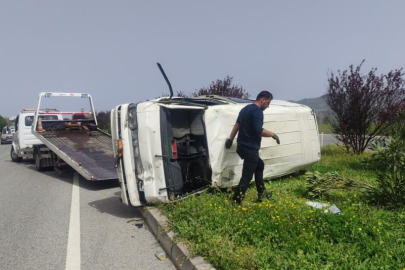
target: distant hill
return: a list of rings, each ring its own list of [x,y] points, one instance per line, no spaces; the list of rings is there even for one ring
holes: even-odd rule
[[[330,109],[325,100],[326,95],[323,95],[323,96],[315,98],[307,98],[297,101],[290,101],[296,103],[297,103],[308,106],[315,110],[316,112],[325,111],[329,111]]]
[[[317,118],[318,123],[321,124],[325,122],[325,117],[329,115],[330,111],[331,111],[325,100],[326,95],[316,98],[307,98],[297,101],[289,101],[300,104],[305,105],[312,108],[315,111]]]

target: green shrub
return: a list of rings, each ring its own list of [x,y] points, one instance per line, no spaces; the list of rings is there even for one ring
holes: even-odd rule
[[[387,131],[387,135],[390,136],[398,136],[404,140],[405,140],[405,127],[404,123],[405,113],[405,109],[402,109],[398,112],[396,121],[394,125],[388,130]]]
[[[357,190],[370,192],[376,188],[370,185],[360,181],[355,180],[345,177],[343,177],[336,172],[331,172],[324,174],[317,171],[314,172],[308,172],[305,174],[306,184],[306,188],[308,193],[308,197],[313,198],[322,198],[331,191],[336,190],[345,190],[343,189],[352,190]]]
[[[393,136],[389,143],[383,142],[376,142],[372,144],[371,149],[374,153],[370,156],[364,159],[365,163],[375,170],[378,176],[378,188],[370,192],[370,199],[376,204],[385,206],[389,208],[397,208],[405,206],[405,141],[401,134],[397,134]]]

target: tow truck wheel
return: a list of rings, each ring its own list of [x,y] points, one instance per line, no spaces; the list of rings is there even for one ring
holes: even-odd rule
[[[13,162],[21,162],[23,158],[22,157],[18,157],[15,151],[14,150],[13,146],[11,146],[11,148],[10,155]]]
[[[38,154],[37,150],[34,150],[34,154],[35,164],[37,171],[42,171],[44,169],[41,165],[42,162],[41,161],[40,155]]]

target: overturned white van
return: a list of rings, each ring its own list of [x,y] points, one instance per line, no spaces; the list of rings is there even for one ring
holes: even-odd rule
[[[214,96],[204,96],[193,98],[163,98],[140,103],[130,103],[117,106],[111,113],[111,124],[113,145],[117,171],[120,182],[122,200],[126,205],[138,206],[151,202],[167,202],[209,186],[228,187],[237,185],[240,180],[243,162],[236,153],[236,141],[229,151],[224,146],[241,108],[254,101]],[[320,147],[318,130],[314,113],[309,107],[302,105],[284,101],[273,100],[269,108],[264,111],[264,128],[277,133],[281,142],[278,146],[273,138],[262,138],[260,155],[265,164],[264,178],[275,178],[298,171],[320,160]]]

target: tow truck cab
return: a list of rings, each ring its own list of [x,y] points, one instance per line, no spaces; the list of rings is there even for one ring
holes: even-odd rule
[[[34,109],[23,109],[16,118],[15,121],[14,133],[11,150],[10,154],[13,161],[20,161],[24,158],[33,158],[34,145],[39,145],[43,143],[35,137],[32,132],[32,127],[36,110]],[[54,109],[42,109],[39,113],[39,118],[45,122],[49,121],[62,120],[62,116],[58,114],[58,110]]]

